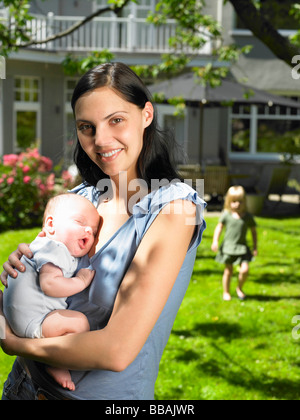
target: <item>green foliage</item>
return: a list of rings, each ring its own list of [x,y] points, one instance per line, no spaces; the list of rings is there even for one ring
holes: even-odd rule
[[[300,21],[300,4],[297,3],[292,6],[289,13],[290,15],[290,16],[294,17],[295,20],[299,25]],[[291,42],[296,45],[299,46],[300,46],[300,30],[297,31],[297,32],[289,37]]]
[[[10,51],[17,51],[20,44],[26,42],[30,41],[30,34],[26,30],[26,25],[27,21],[33,19],[29,13],[30,4],[29,6],[29,0],[3,0],[3,4],[5,8],[8,8],[8,14],[10,25],[5,22],[2,23],[0,19],[0,55],[7,56]]]
[[[62,177],[57,177],[52,170],[52,161],[48,158],[40,155],[36,149],[17,154],[4,155],[0,163],[0,232],[12,228],[21,228],[41,225],[44,208],[49,198],[55,194],[63,191],[70,186],[71,178],[67,171],[63,172]]]
[[[103,63],[110,62],[114,59],[114,55],[108,50],[104,49],[103,51],[98,51],[92,52],[89,56],[82,58],[76,56],[71,54],[67,55],[63,62],[63,66],[65,74],[70,76],[83,74],[89,70]]]

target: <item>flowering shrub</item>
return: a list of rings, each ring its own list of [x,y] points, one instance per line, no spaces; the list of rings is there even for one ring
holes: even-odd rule
[[[50,197],[58,193],[63,192],[70,187],[72,180],[70,174],[65,170],[59,178],[53,171],[53,162],[48,158],[40,155],[37,149],[29,150],[19,154],[14,154],[4,155],[0,162],[0,232],[9,228],[21,228],[35,226],[41,224],[45,206]]]

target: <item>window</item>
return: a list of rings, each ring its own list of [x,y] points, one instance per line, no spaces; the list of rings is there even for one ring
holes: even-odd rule
[[[14,94],[15,92],[14,97],[15,101],[20,102],[35,102],[33,103],[39,102],[39,80],[34,78],[31,78],[19,77],[15,79]]]
[[[38,78],[30,77],[16,77],[14,81],[14,144],[17,151],[26,149],[30,147],[39,147],[40,145],[41,134],[40,119],[40,81]]]
[[[258,105],[244,106],[236,103],[231,110],[229,124],[231,141],[229,147],[229,151],[230,157],[253,157],[278,158],[280,154],[285,153],[287,144],[293,143],[293,139],[300,136],[300,109],[281,106],[275,106],[270,104],[269,106]]]

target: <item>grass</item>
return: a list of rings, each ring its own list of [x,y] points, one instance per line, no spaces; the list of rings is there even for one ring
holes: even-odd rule
[[[32,241],[36,236],[40,230],[40,227],[35,229],[10,231],[0,234],[0,241],[1,245],[0,254],[0,268],[6,260],[9,254],[16,249],[19,243],[24,242],[28,243]],[[14,360],[12,357],[9,357],[4,354],[0,348],[0,399],[2,395],[3,384],[9,373]],[[0,289],[3,290],[3,288],[1,285]]]
[[[232,302],[222,302],[221,281],[223,266],[216,263],[210,248],[214,228],[218,218],[207,218],[208,226],[199,249],[191,283],[178,315],[168,344],[164,353],[156,386],[156,398],[160,400],[168,399],[177,400],[183,399],[192,400],[206,399],[211,400],[296,400],[300,399],[300,341],[292,337],[292,318],[300,313],[300,294],[299,290],[300,276],[300,219],[271,219],[257,218],[259,239],[259,255],[250,267],[251,271],[245,288],[248,298],[242,302],[233,295]],[[0,234],[1,245],[0,264],[4,262],[7,256],[20,241],[30,241],[35,235],[37,230]],[[0,389],[8,373],[13,360],[0,352]],[[232,293],[236,284],[236,277],[232,285]]]

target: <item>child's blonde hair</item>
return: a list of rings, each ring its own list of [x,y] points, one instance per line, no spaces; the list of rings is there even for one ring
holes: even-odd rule
[[[240,210],[243,212],[247,211],[246,202],[246,193],[243,187],[241,186],[233,186],[229,188],[225,197],[224,209],[228,211],[231,211],[231,203],[234,201],[240,201],[241,205]]]

